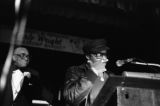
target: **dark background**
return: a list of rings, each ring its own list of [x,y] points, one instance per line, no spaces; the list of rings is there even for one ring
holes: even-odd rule
[[[160,42],[159,38],[160,30],[159,32],[160,24],[160,13],[159,2],[155,0],[142,1],[142,0],[127,1],[123,0],[100,0],[99,3],[94,3],[90,0],[87,1],[83,0],[43,0],[33,0],[28,11],[27,16],[27,24],[26,28],[49,32],[52,32],[74,36],[92,39],[100,38],[102,37],[107,39],[108,45],[111,48],[109,52],[110,57],[109,58],[110,60],[108,64],[109,70],[116,74],[120,74],[124,71],[134,71],[149,72],[153,73],[156,72],[160,72],[159,68],[155,67],[138,66],[129,64],[122,67],[117,67],[115,63],[117,59],[124,59],[132,57],[143,60],[145,62],[155,63],[160,64]],[[67,68],[72,65],[77,65],[81,64],[84,60],[83,55],[76,54],[43,49],[31,47],[26,47],[29,49],[31,56],[31,61],[30,65],[34,68],[39,71],[41,79],[44,83],[47,88],[51,90],[54,95],[55,101],[57,98],[58,91],[63,88],[63,82],[65,73]],[[13,28],[16,18],[14,11],[14,5],[13,1],[9,0],[1,0],[0,5],[0,23],[1,27]],[[3,63],[6,58],[8,51],[9,44],[0,43],[0,62]]]

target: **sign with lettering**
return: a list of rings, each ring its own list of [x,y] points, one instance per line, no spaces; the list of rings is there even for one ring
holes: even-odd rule
[[[58,51],[74,53],[79,54],[83,54],[82,47],[84,43],[89,41],[90,39],[83,38],[70,36],[71,35],[64,35],[56,33],[52,33],[39,31],[33,30],[27,30],[24,37],[23,41],[23,45],[28,46],[41,48],[54,50]],[[5,29],[1,29],[0,32],[0,42],[10,43],[8,42],[10,42],[11,34],[11,30]]]

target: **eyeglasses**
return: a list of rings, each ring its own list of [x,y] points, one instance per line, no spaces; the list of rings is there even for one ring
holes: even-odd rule
[[[107,57],[107,53],[98,53],[94,54],[97,59],[101,59],[105,57],[106,59]]]
[[[14,54],[17,56],[21,58],[22,59],[27,58],[28,60],[29,56],[29,55],[25,53],[20,53],[22,54]]]

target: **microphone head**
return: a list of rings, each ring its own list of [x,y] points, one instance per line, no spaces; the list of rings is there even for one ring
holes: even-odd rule
[[[125,64],[125,61],[123,60],[118,60],[117,59],[116,64],[118,67],[124,66],[122,65]]]
[[[135,58],[128,58],[124,60],[117,60],[116,63],[117,66],[120,67],[127,63],[131,63],[134,59]]]

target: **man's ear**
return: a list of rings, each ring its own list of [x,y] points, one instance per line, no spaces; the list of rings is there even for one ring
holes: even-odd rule
[[[14,54],[12,58],[14,62],[15,60],[16,62],[16,56]]]
[[[85,56],[88,61],[90,59],[89,55],[87,55]]]

